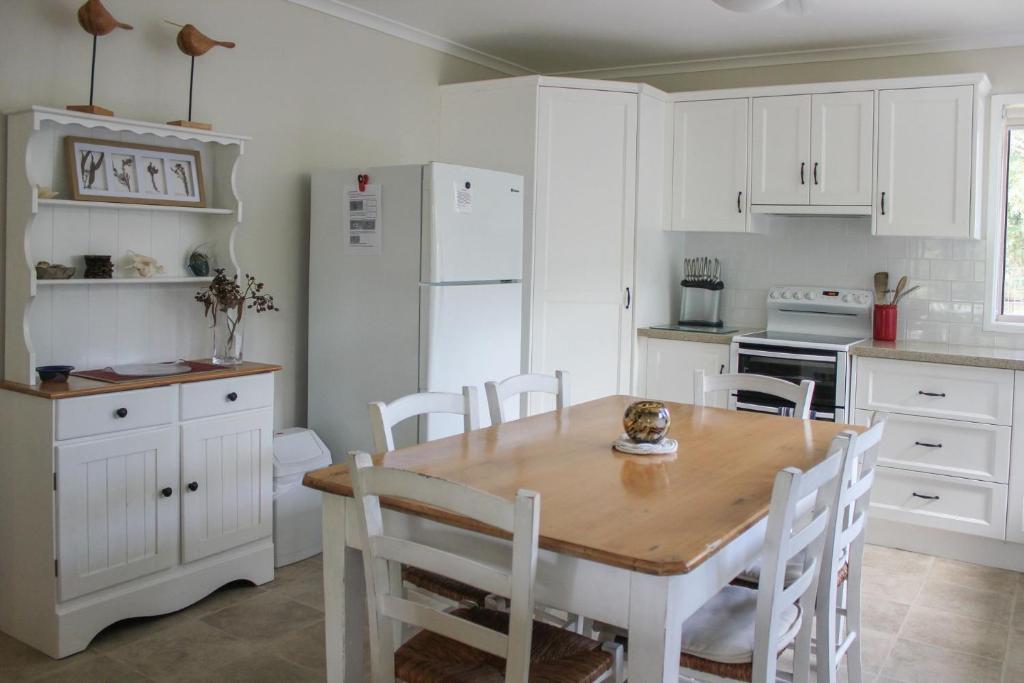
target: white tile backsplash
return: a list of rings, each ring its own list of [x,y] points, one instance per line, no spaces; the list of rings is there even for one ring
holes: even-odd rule
[[[988,333],[982,329],[985,290],[986,246],[985,241],[871,236],[867,219],[855,218],[757,216],[757,233],[745,234],[686,233],[681,256],[706,256],[722,258],[726,288],[723,299],[723,320],[731,326],[758,327],[765,325],[765,303],[768,288],[774,285],[811,285],[872,289],[873,273],[888,270],[893,288],[901,275],[908,275],[910,286],[921,286],[900,305],[898,335],[902,339],[980,346],[1024,348],[1024,335]]]

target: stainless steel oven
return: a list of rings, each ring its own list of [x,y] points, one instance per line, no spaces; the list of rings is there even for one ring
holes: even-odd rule
[[[767,345],[739,341],[732,344],[730,366],[733,372],[770,376],[797,384],[804,380],[811,380],[815,382],[812,404],[812,419],[844,423],[847,419],[849,356],[847,351]],[[794,407],[793,403],[769,395],[748,391],[737,391],[730,396],[728,406],[732,409],[790,415]]]
[[[731,346],[730,372],[773,377],[797,384],[804,380],[813,380],[815,384],[811,407],[813,419],[837,422],[848,422],[850,401],[850,347],[871,335],[872,292],[865,290],[820,287],[778,286],[769,290],[767,301],[767,327],[764,331],[734,336]],[[791,403],[765,394],[739,390],[729,397],[729,405],[731,409],[791,415],[795,406]]]

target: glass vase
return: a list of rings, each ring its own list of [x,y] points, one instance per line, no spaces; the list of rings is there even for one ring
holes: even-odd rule
[[[232,366],[241,364],[243,360],[244,322],[244,316],[237,309],[233,309],[218,311],[213,325],[214,335],[214,346],[212,356],[212,363],[219,365]]]

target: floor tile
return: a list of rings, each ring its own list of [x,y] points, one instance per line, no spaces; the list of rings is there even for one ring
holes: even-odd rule
[[[229,607],[201,618],[202,622],[248,642],[272,640],[323,619],[323,614],[319,611],[290,599],[283,595],[272,593],[264,599],[247,601]]]
[[[965,587],[983,590],[1006,592],[1013,592],[1018,584],[1020,576],[1017,572],[940,558],[935,558],[928,576],[948,583],[955,583]]]
[[[1005,663],[1004,682],[1009,683],[1024,681],[1024,634],[1013,632],[1009,638]]]
[[[889,656],[882,671],[882,675],[909,683],[1000,683],[1002,670],[1002,662],[998,661],[950,651],[946,649],[899,638]]]
[[[4,633],[0,633],[0,681],[13,683],[28,680],[48,672],[52,672],[69,665],[79,659],[92,657],[91,653],[82,653],[60,660],[55,660],[31,647]]]
[[[902,575],[910,574],[919,576],[925,574],[930,569],[935,558],[931,556],[882,546],[866,545],[863,560],[864,566]]]
[[[864,624],[861,632],[862,642],[862,670],[865,676],[877,674],[881,671],[886,660],[894,646],[897,639],[894,634],[876,631]],[[845,664],[839,668],[843,671],[847,670]]]
[[[31,683],[81,683],[99,681],[106,683],[145,683],[152,680],[122,664],[104,655],[92,655],[88,657],[81,658],[42,676],[31,679]]]
[[[863,577],[862,594],[866,603],[869,595],[905,605],[911,605],[918,597],[923,587],[925,574],[904,573],[864,566],[863,571]]]
[[[324,622],[320,621],[309,626],[302,628],[271,643],[268,649],[276,655],[288,661],[312,670],[322,672],[326,671],[325,641]]]
[[[1013,601],[1008,599],[1005,593],[968,588],[958,584],[929,579],[925,584],[914,604],[957,614],[961,616],[980,621],[987,621],[1009,625],[1013,610]]]
[[[110,657],[155,680],[181,680],[203,675],[225,662],[233,661],[252,651],[252,646],[198,620],[192,620],[175,625],[149,637],[123,646],[108,653]]]
[[[1002,660],[1006,654],[1006,645],[1009,632],[1008,626],[994,623],[974,620],[949,612],[914,606],[910,610],[899,637],[956,651],[988,658]]]
[[[214,669],[201,676],[188,680],[197,682],[228,683],[318,683],[324,680],[323,673],[312,671],[296,665],[273,655],[264,653],[255,653],[251,656],[247,656]]]
[[[879,597],[875,594],[869,594],[865,593],[862,597],[862,625],[876,631],[894,634],[899,631],[910,609],[910,605],[889,600]]]

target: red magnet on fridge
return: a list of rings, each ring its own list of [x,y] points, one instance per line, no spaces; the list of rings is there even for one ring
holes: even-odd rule
[[[366,187],[369,182],[369,178],[368,174],[358,174],[357,178],[359,190],[361,193],[366,191]]]

